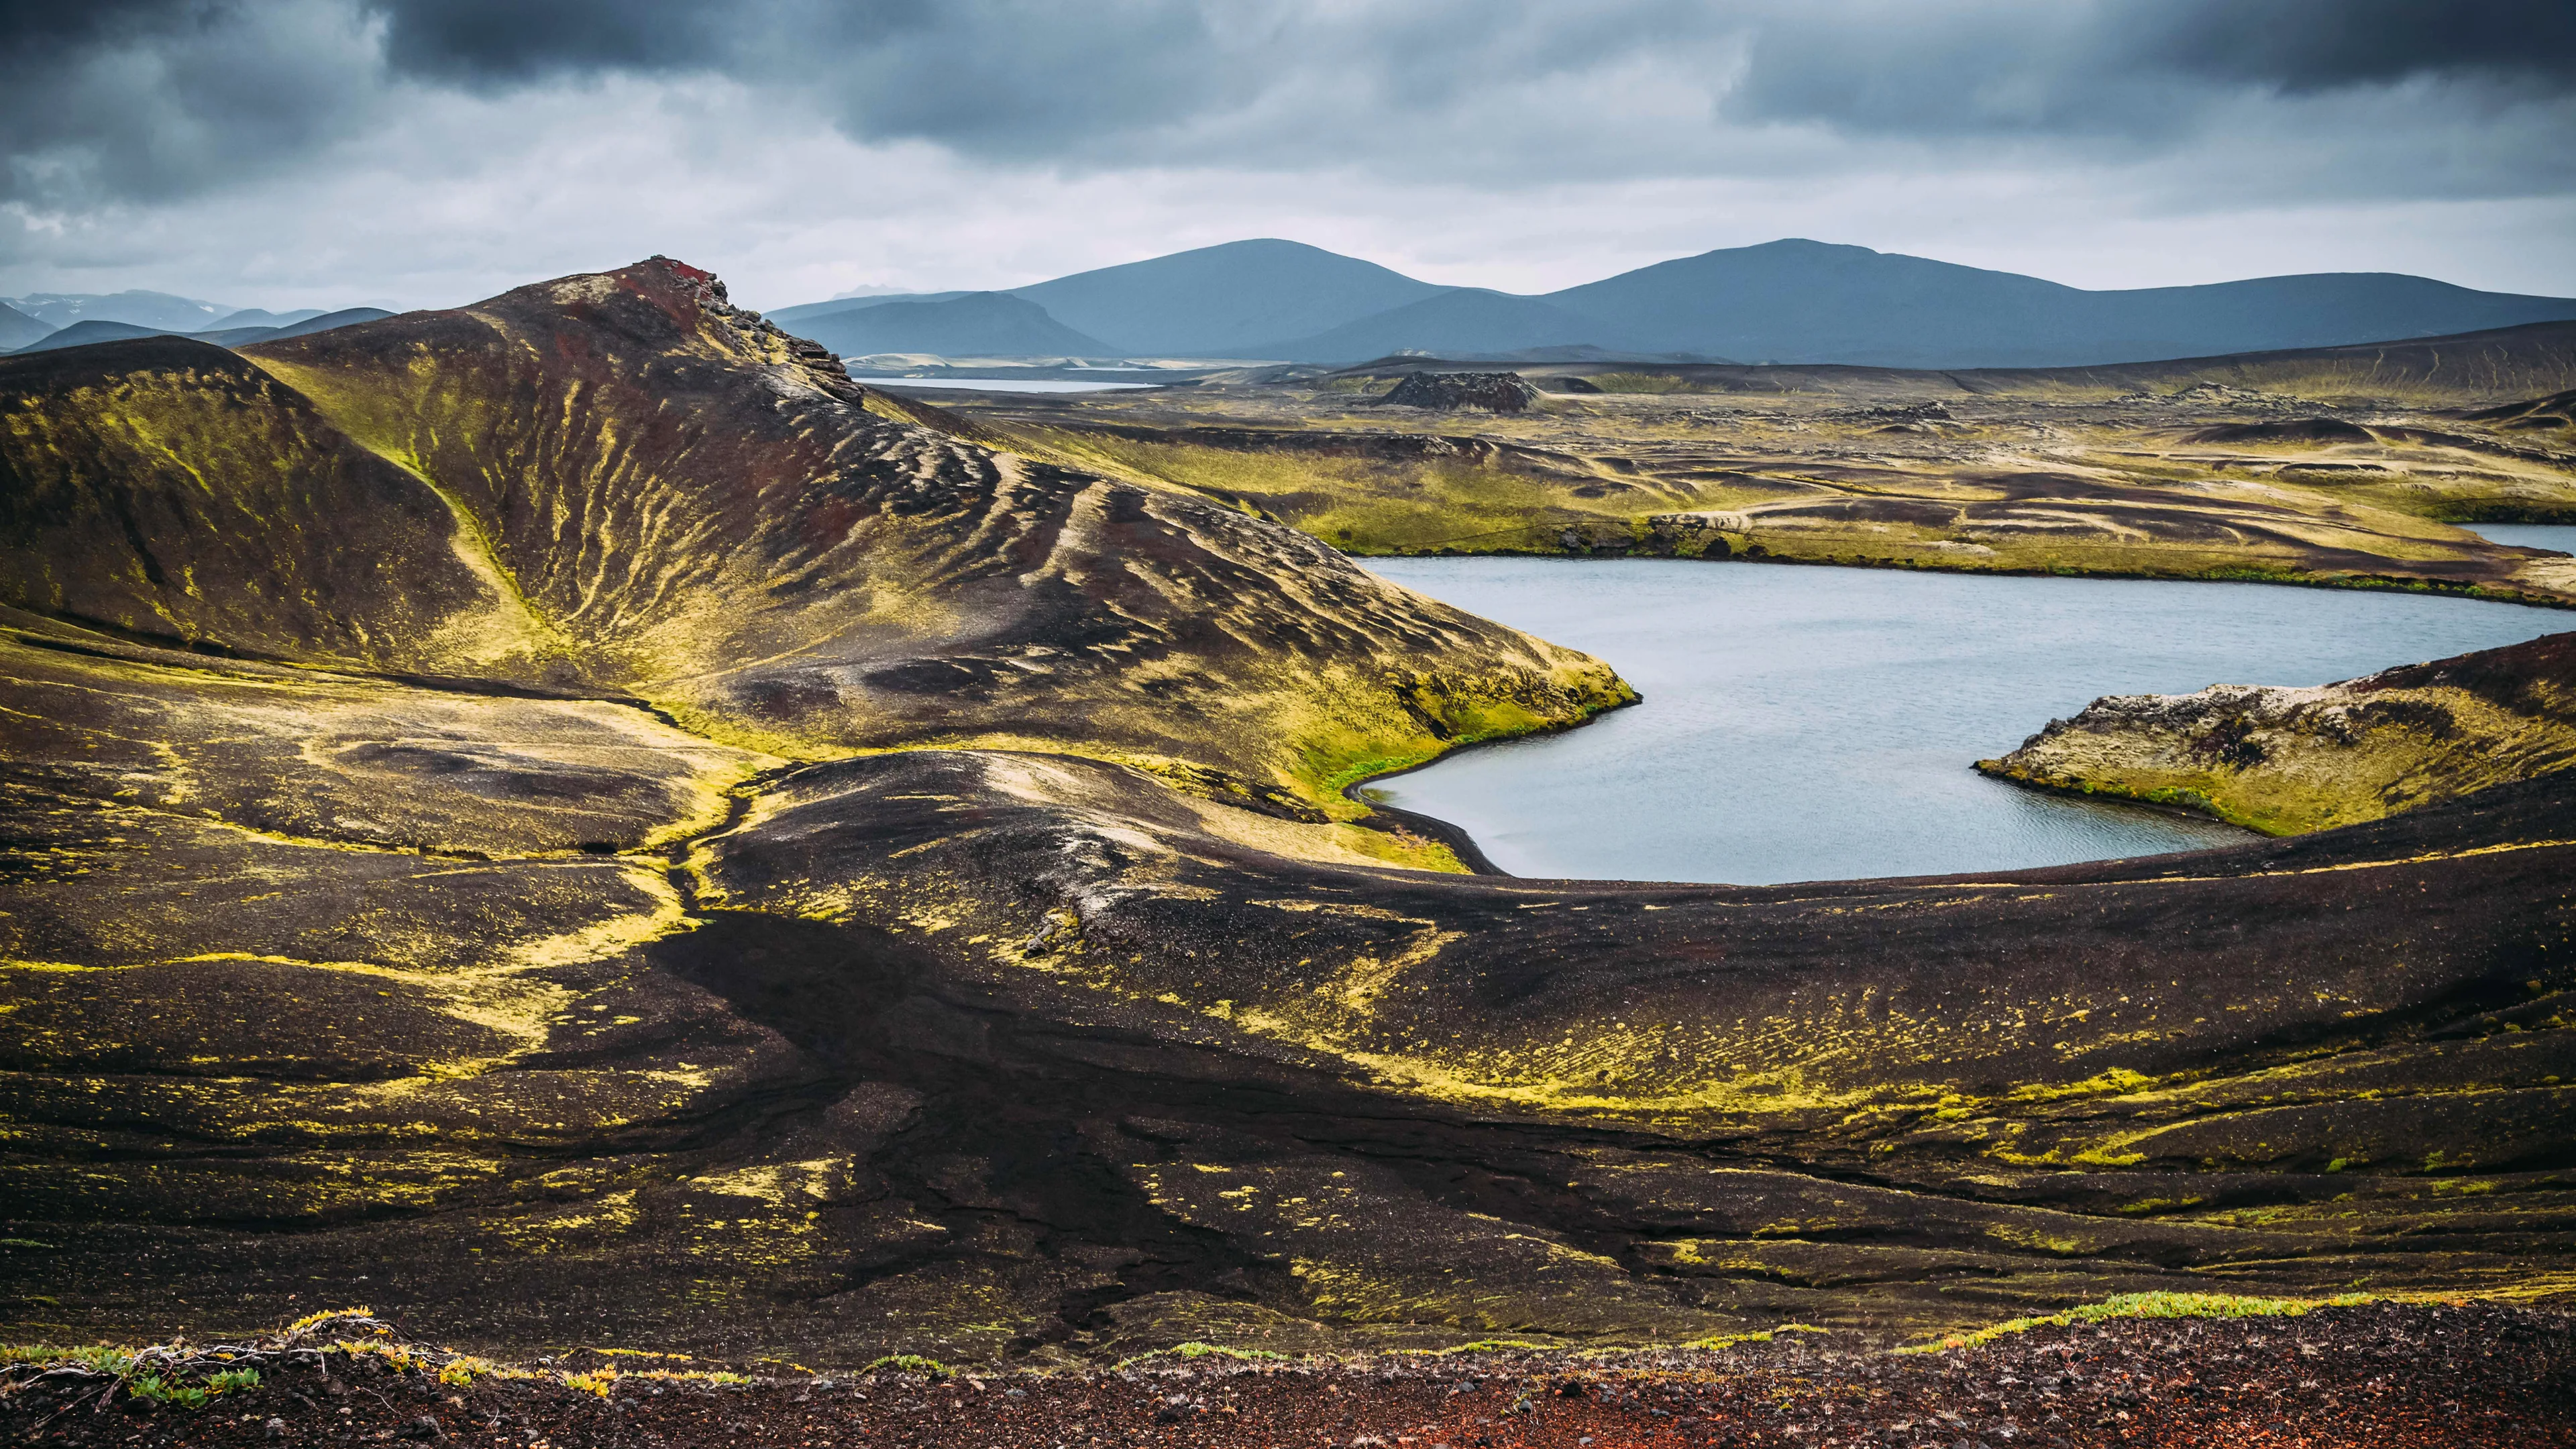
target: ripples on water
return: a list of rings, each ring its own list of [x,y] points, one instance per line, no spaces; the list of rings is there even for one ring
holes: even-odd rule
[[[1646,699],[1569,733],[1474,749],[1368,788],[1371,797],[1460,824],[1503,870],[1534,876],[1759,883],[1992,870],[2191,849],[2254,838],[2234,826],[2150,808],[2039,794],[1974,774],[1970,766],[2105,693],[2188,692],[2216,682],[2309,685],[2576,627],[2569,613],[2478,601],[2259,585],[1972,576],[1813,566],[1486,558],[1365,560],[1378,574],[1463,608],[1607,659]]]

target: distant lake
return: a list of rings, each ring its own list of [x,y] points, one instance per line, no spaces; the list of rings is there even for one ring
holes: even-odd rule
[[[2576,613],[2460,599],[2242,584],[1996,577],[1814,566],[1486,558],[1362,560],[1379,575],[1476,613],[1605,658],[1644,695],[1644,702],[1563,734],[1475,748],[1366,788],[1369,797],[1461,825],[1501,869],[1525,876],[1759,883],[1995,870],[2185,850],[2255,838],[2235,826],[2146,807],[2041,794],[1976,775],[1970,767],[2105,693],[2188,692],[2216,682],[2309,685],[2576,628]]]
[[[2576,555],[2576,524],[2487,524],[2463,525],[2466,530],[2495,543],[2552,550]]]
[[[988,378],[909,378],[857,377],[856,381],[864,385],[903,391],[926,390],[966,390],[1027,393],[1079,393],[1140,388],[1164,385],[1160,383],[1121,382],[1056,379],[1019,380]]]

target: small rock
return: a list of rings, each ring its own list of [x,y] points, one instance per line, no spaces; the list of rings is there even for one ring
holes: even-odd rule
[[[264,1426],[267,1437],[272,1440],[279,1440],[286,1437],[287,1429],[286,1424],[282,1417],[269,1417]]]

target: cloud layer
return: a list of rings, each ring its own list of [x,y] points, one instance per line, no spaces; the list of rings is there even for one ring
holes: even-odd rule
[[[2561,3],[2402,3],[2398,0],[2061,0],[1928,6],[1896,0],[1757,0],[1753,3],[1271,0],[742,0],[716,5],[655,0],[95,0],[81,7],[0,0],[0,292],[144,285],[278,304],[392,294],[407,302],[448,302],[547,272],[684,249],[772,305],[860,285],[997,286],[1236,235],[1291,235],[1453,281],[1535,289],[1678,253],[1796,233],[2038,272],[2083,285],[2142,285],[2275,271],[2389,267],[2508,290],[2576,292],[2576,10]]]

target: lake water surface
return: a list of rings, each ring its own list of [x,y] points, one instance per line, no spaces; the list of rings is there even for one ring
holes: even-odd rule
[[[2463,525],[2468,530],[2495,543],[2552,550],[2576,555],[2576,524],[2486,524]]]
[[[1472,749],[1367,788],[1370,797],[1461,825],[1501,869],[1530,876],[1758,883],[1989,870],[2176,851],[2254,838],[2233,826],[2150,808],[2039,794],[1974,774],[1972,761],[2005,753],[2047,722],[2107,693],[2188,692],[2216,682],[2309,685],[2575,628],[2576,614],[2480,601],[2244,584],[2002,577],[1739,563],[1472,558],[1364,560],[1378,574],[1471,611],[1605,658],[1645,699],[1569,733]]]

